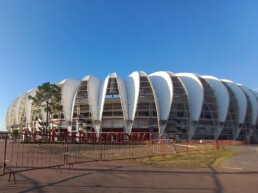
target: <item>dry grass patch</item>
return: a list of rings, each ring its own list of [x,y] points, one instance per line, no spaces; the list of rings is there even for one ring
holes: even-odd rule
[[[173,155],[161,156],[157,156],[149,158],[139,159],[137,161],[144,164],[153,164],[165,166],[169,166],[173,167],[174,166],[179,167],[190,166],[207,167],[209,166],[218,167],[224,159],[228,158],[239,153],[239,151],[226,148],[220,148],[222,149],[214,150],[216,149],[202,150],[185,152],[177,153]]]

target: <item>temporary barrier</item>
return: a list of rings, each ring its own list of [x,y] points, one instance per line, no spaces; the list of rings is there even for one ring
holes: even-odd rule
[[[1,133],[0,136],[0,176],[4,175],[5,173],[5,168],[6,164],[4,160],[6,160],[6,150],[7,142],[8,134],[6,133]]]
[[[15,173],[20,172],[31,170],[47,168],[55,167],[59,167],[65,165],[64,154],[65,156],[65,149],[66,145],[63,143],[48,143],[44,142],[44,143],[39,140],[34,142],[26,143],[28,136],[22,135],[11,136],[7,134],[2,143],[0,149],[1,155],[3,160],[1,165],[2,167],[2,175],[9,174],[9,181],[12,174],[15,180]],[[40,138],[41,140],[47,137],[42,136],[37,136],[34,138]]]
[[[79,163],[99,161],[121,160],[128,159],[133,159],[147,156],[146,151],[146,146],[141,139],[141,135],[139,134],[137,140],[130,140],[130,135],[121,133],[110,135],[108,139],[106,134],[102,134],[100,139],[96,138],[96,134],[90,133],[75,135],[72,133],[54,133],[50,135],[42,135],[39,133],[30,134],[32,133],[26,131],[20,134],[13,134],[13,135],[6,133],[0,135],[1,144],[0,147],[0,156],[1,162],[0,175],[9,174],[9,181],[12,176],[15,182],[15,173],[32,170],[56,167],[60,169],[61,166],[69,165]],[[147,135],[142,135],[145,139]]]
[[[9,174],[9,181],[12,176],[15,182],[15,173],[32,170],[55,167],[61,170],[61,166],[69,165],[69,167],[74,164],[80,163],[101,161],[122,160],[134,159],[157,156],[163,156],[178,153],[176,152],[213,148],[214,148],[214,141],[210,140],[186,141],[181,141],[181,143],[174,143],[174,141],[165,137],[155,140],[146,134],[139,134],[109,133],[101,134],[98,139],[94,133],[56,133],[49,135],[41,135],[40,133],[30,134],[28,131],[21,134],[11,135],[7,133],[0,135],[0,158],[2,161],[0,167],[0,175]]]

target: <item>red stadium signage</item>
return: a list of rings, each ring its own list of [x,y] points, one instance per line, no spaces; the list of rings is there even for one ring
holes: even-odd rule
[[[133,143],[141,143],[147,140],[151,140],[154,138],[153,137],[152,133],[130,133],[130,134],[122,132],[103,132],[98,135],[94,132],[81,132],[83,131],[75,132],[69,132],[66,130],[59,132],[53,131],[49,134],[45,135],[39,132],[36,132],[32,134],[30,131],[25,130],[22,134],[22,138],[24,142],[36,142],[40,141],[49,142],[61,142],[66,141],[64,142],[79,143]]]

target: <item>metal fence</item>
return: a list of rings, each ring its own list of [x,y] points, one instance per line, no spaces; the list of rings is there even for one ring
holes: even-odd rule
[[[163,139],[140,141],[125,138],[125,140],[121,137],[118,138],[121,140],[96,140],[95,136],[91,140],[88,135],[75,136],[71,134],[59,135],[50,135],[46,136],[38,134],[29,135],[26,133],[14,135],[10,135],[10,133],[0,134],[0,159],[1,163],[0,168],[0,176],[3,175],[9,174],[9,181],[12,175],[15,182],[15,173],[38,169],[51,168],[55,167],[61,170],[61,166],[70,166],[79,163],[117,160],[123,160],[134,159],[157,156],[163,156],[173,154],[177,152],[189,151],[203,149],[210,149],[215,147],[214,141],[182,141],[179,143],[174,143],[174,141],[170,139]]]
[[[0,150],[1,166],[0,176],[2,175],[9,174],[9,181],[12,174],[15,181],[15,173],[20,172],[39,169],[64,166],[65,162],[64,158],[66,145],[63,143],[43,143],[39,141],[37,142],[33,142],[27,143],[23,135],[12,136],[7,133],[5,134],[1,134]]]

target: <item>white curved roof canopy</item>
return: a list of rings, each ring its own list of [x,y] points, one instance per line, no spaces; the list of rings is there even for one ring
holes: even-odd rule
[[[8,108],[7,113],[7,117],[9,126],[13,125],[12,124],[12,118],[11,114],[12,116],[12,111],[14,104],[15,100],[13,101],[12,102]]]
[[[93,120],[97,120],[98,118],[98,109],[99,109],[98,105],[99,91],[100,83],[99,79],[94,76],[87,76],[87,79],[84,76],[83,80],[88,80],[88,93],[89,103],[93,119]]]
[[[72,121],[73,111],[73,105],[74,107],[76,93],[78,89],[80,84],[80,80],[74,79],[67,79],[63,82],[62,83],[62,96],[61,103],[63,107],[63,111],[65,120],[69,122],[70,121]]]
[[[128,103],[126,90],[126,86],[124,81],[118,76],[116,77],[119,91],[121,99],[122,104],[122,108],[124,113],[125,120],[128,120],[128,105],[127,105]]]
[[[251,104],[252,115],[251,124],[254,125],[256,124],[257,118],[257,113],[258,105],[257,100],[253,92],[252,93],[249,89],[242,85],[238,84],[238,86],[242,88],[243,92],[244,91],[248,98]]]
[[[207,82],[212,88],[216,97],[218,114],[218,118],[219,122],[224,122],[226,121],[229,105],[230,100],[228,91],[226,87],[224,85],[220,80],[212,76],[202,76],[200,77],[204,78]]]
[[[185,86],[187,92],[189,104],[190,113],[191,115],[191,119],[194,121],[199,121],[200,116],[202,109],[204,94],[204,90],[201,82],[197,76],[191,73],[178,73],[175,75],[179,77],[179,78]]]
[[[19,99],[16,100],[15,107],[15,124],[18,124],[16,125],[20,124],[19,121],[19,111],[21,102],[26,93],[24,94],[23,94],[17,98]]]
[[[127,92],[128,106],[128,119],[130,120],[134,120],[136,109],[138,101],[139,94],[140,82],[140,76],[139,72],[135,71],[128,76],[125,81],[126,85]]]
[[[158,107],[160,108],[156,110],[160,111],[159,112],[159,119],[162,120],[167,120],[169,116],[172,102],[173,98],[173,84],[169,73],[168,72],[160,71],[161,72],[156,72],[149,75],[149,77],[157,95]]]
[[[143,71],[138,71],[140,77],[147,77],[148,75]]]
[[[32,103],[33,101],[27,98],[26,101],[25,105],[25,109],[26,119],[29,124],[32,120],[31,119],[31,113]],[[29,95],[33,97],[35,96],[36,92],[37,89],[35,87],[35,89],[28,91],[27,96],[28,97]]]
[[[67,80],[68,79],[65,79],[63,80],[56,84],[60,85],[63,85]]]
[[[257,92],[252,90],[252,91],[255,95],[258,101],[258,93]]]
[[[258,103],[258,93],[256,91],[252,90],[251,91],[255,96],[257,100]],[[257,109],[257,123],[258,121],[258,107]]]
[[[10,113],[11,105],[10,105],[7,110],[6,115],[6,120],[5,118],[6,122],[6,126],[7,128],[11,126],[10,119]]]
[[[231,89],[235,96],[237,100],[238,106],[238,123],[240,124],[244,123],[247,109],[247,100],[243,91],[233,82],[229,80],[223,79],[220,80],[222,81]]]
[[[18,98],[18,97],[14,100],[13,99],[12,105],[11,103],[9,113],[10,123],[13,125],[15,125],[15,105]]]
[[[99,107],[98,116],[98,120],[102,120],[103,111],[104,107],[105,98],[107,90],[108,82],[110,77],[110,73],[105,79],[105,80],[101,82],[101,84],[99,92],[99,103],[98,101]]]
[[[81,81],[88,81],[90,79],[91,75],[87,75],[83,77]]]

